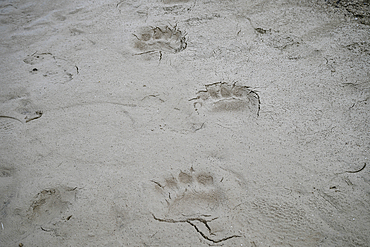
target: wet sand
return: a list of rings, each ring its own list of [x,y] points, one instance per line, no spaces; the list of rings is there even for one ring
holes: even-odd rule
[[[369,246],[370,177],[369,168],[369,107],[370,83],[369,6],[363,1],[247,1],[198,1],[181,0],[61,2],[37,1],[3,1],[0,5],[1,32],[0,159],[0,246],[267,246]]]

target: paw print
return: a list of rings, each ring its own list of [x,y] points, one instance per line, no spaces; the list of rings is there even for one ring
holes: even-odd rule
[[[218,243],[240,236],[220,229],[215,230],[214,226],[229,225],[228,218],[223,216],[230,210],[227,208],[228,198],[225,191],[213,175],[207,172],[196,173],[192,168],[189,172],[180,171],[177,176],[170,176],[166,178],[161,182],[152,180],[156,191],[161,195],[158,197],[162,199],[163,212],[153,212],[152,214],[154,219],[160,222],[171,223],[187,223],[193,227],[202,238],[214,243]]]
[[[158,27],[147,27],[142,29],[138,35],[134,34],[136,40],[134,46],[135,48],[143,53],[146,53],[158,51],[164,51],[174,53],[176,53],[186,49],[187,45],[185,34],[177,28],[177,26],[172,27],[168,26],[160,26],[162,27],[156,26]]]
[[[198,91],[197,96],[189,101],[194,101],[194,107],[196,111],[203,109],[212,112],[226,112],[235,111],[246,112],[251,113],[258,116],[260,108],[260,99],[257,93],[246,86],[239,86],[234,84],[230,84],[225,82],[216,82],[216,83],[205,85],[205,90]]]

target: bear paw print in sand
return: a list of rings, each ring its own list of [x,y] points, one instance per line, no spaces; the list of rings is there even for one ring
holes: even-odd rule
[[[212,174],[205,172],[196,173],[192,168],[189,172],[185,172],[181,171],[177,176],[171,176],[166,178],[161,182],[152,180],[155,187],[155,191],[159,194],[158,198],[161,198],[161,202],[163,206],[162,211],[152,212],[153,218],[157,221],[167,223],[186,223],[192,226],[201,237],[213,243],[218,243],[240,236],[226,231],[221,227],[232,224],[227,216],[229,211],[228,206],[228,196],[226,191],[222,187],[222,183],[218,182]]]
[[[260,99],[258,94],[247,86],[241,86],[224,82],[218,82],[214,83],[205,85],[205,90],[198,91],[196,97],[188,101],[194,102],[193,104],[196,111],[205,110],[209,112],[234,112],[238,111],[240,112],[249,113],[253,115],[259,115],[260,105]]]
[[[134,45],[134,47],[142,53],[146,53],[158,51],[163,51],[172,53],[176,53],[186,49],[187,45],[186,38],[186,34],[181,31],[175,25],[174,27],[168,26],[158,26],[154,27],[146,27],[141,30],[138,35],[134,34],[136,39]]]

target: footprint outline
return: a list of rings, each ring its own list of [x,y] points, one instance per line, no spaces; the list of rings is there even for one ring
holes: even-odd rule
[[[164,182],[159,182],[155,180],[150,181],[155,184],[155,188],[163,197],[165,202],[166,212],[164,215],[159,216],[152,212],[151,213],[152,217],[157,221],[167,223],[186,223],[192,226],[201,237],[213,243],[219,243],[228,240],[232,238],[241,237],[241,235],[231,234],[221,237],[214,232],[210,223],[219,219],[219,216],[216,211],[221,210],[227,199],[225,191],[220,187],[212,174],[208,172],[195,172],[192,167],[189,172],[184,171],[180,171],[177,176],[171,176],[164,178]],[[200,209],[193,212],[192,210],[188,211],[187,206]]]
[[[257,114],[255,115],[259,117],[260,107],[261,103],[259,94],[248,86],[244,86],[236,85],[236,83],[218,82],[214,82],[216,83],[206,84],[204,89],[197,92],[197,96],[189,100],[193,102],[193,106],[196,112],[203,108],[207,109],[208,111],[215,112],[246,111]]]
[[[166,26],[145,27],[137,34],[132,34],[136,39],[134,45],[135,48],[140,51],[139,55],[158,51],[161,52],[167,51],[168,52],[177,53],[186,49],[187,45],[186,33],[182,32],[175,24],[175,26],[165,25]]]

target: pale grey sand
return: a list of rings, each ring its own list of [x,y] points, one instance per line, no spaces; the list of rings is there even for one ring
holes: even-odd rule
[[[58,3],[38,1],[1,1],[0,6],[1,34],[0,155],[0,246],[205,246],[212,245],[235,246],[369,246],[370,211],[370,175],[368,165],[369,151],[369,108],[370,82],[369,7],[367,1],[207,1],[203,0],[99,1],[62,1]]]

